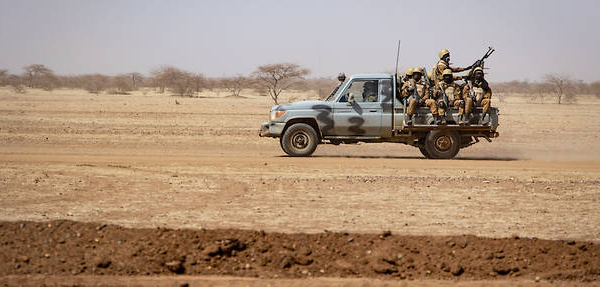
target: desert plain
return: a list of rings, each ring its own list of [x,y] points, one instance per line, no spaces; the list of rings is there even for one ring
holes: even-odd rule
[[[575,104],[530,103],[526,95],[499,95],[492,104],[500,109],[499,138],[461,150],[454,160],[426,160],[416,148],[399,144],[319,145],[312,158],[291,158],[284,155],[277,139],[257,137],[260,123],[267,120],[272,100],[248,90],[235,98],[220,90],[205,91],[190,99],[145,90],[126,95],[91,94],[81,90],[29,90],[23,95],[2,87],[0,97],[0,284],[91,284],[100,280],[106,284],[193,286],[333,285],[345,286],[417,284],[435,286],[443,283],[461,286],[565,285],[596,284],[600,278],[600,126],[596,120],[600,111],[600,98],[582,95]],[[311,92],[287,92],[280,101],[287,102],[316,98]]]

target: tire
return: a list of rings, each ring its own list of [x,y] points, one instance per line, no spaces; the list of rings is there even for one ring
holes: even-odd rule
[[[423,156],[425,156],[427,158],[431,158],[431,157],[427,151],[424,147],[419,147],[419,149]]]
[[[281,140],[281,146],[284,152],[290,156],[295,157],[304,157],[312,155],[316,148],[319,140],[316,131],[309,125],[302,123],[296,123],[289,127],[285,132]]]
[[[431,130],[428,134],[425,140],[425,151],[431,156],[428,158],[439,159],[450,159],[454,158],[460,149],[460,139],[457,133],[453,131],[443,130]]]

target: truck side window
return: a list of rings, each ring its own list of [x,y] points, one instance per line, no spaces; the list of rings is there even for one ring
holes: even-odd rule
[[[347,102],[350,94],[353,94],[356,102],[379,102],[378,91],[378,80],[364,80],[355,80],[351,82],[340,98],[339,102]]]
[[[379,80],[379,87],[380,101],[390,101],[390,100],[392,96],[392,89],[393,89],[391,80],[389,79],[381,79],[383,80]]]

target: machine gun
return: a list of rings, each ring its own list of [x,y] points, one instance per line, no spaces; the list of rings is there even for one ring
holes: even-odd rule
[[[467,75],[463,78],[466,80],[469,80],[472,76],[475,68],[480,67],[483,69],[485,59],[486,59],[495,51],[493,47],[488,47],[488,50],[481,59],[478,59],[472,66],[471,64],[471,68]]]

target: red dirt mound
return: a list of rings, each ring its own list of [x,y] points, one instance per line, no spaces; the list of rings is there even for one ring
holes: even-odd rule
[[[600,279],[600,246],[591,242],[557,241],[523,238],[508,238],[496,239],[471,236],[404,236],[384,232],[380,234],[355,234],[326,232],[317,234],[290,234],[240,230],[207,230],[133,229],[112,225],[66,221],[46,222],[0,222],[0,276],[26,274],[46,274],[145,275],[154,274],[228,275],[259,277],[283,277],[292,278],[322,276],[433,279],[489,279],[521,276],[534,279],[595,281]]]

